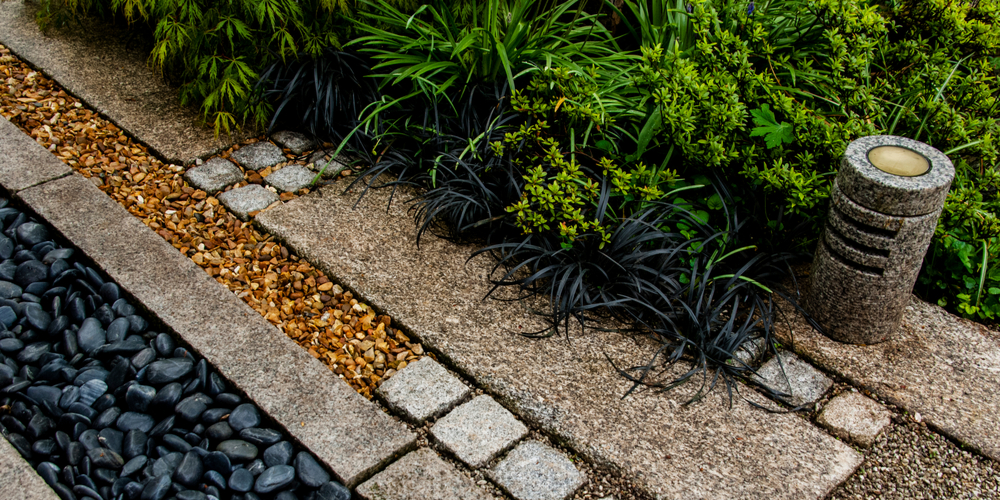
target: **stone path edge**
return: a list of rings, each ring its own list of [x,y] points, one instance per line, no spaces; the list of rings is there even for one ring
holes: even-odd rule
[[[82,176],[58,173],[37,178],[26,190],[0,176],[1,186],[61,234],[131,295],[158,320],[204,357],[292,436],[327,464],[340,481],[352,488],[416,446],[416,435],[404,424],[383,412],[376,404],[366,400],[278,330]],[[28,138],[25,154],[12,158],[0,156],[0,172],[32,169],[35,164],[44,164],[53,155]],[[368,421],[371,426],[359,433],[351,422]],[[378,428],[377,437],[366,430]]]

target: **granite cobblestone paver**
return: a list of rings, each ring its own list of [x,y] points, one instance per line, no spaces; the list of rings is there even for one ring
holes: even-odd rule
[[[564,500],[570,496],[584,484],[586,479],[565,455],[538,441],[525,441],[511,451],[489,474],[495,482],[517,500]]]
[[[389,407],[405,415],[410,421],[421,423],[429,418],[436,417],[450,410],[468,396],[470,389],[430,357],[425,357],[418,361],[410,364],[382,384],[378,391]]]
[[[184,178],[192,185],[210,194],[213,194],[231,185],[238,183],[244,179],[243,172],[231,161],[221,158],[213,158],[199,166],[190,169],[184,174]]]
[[[849,391],[838,395],[829,401],[817,417],[817,423],[828,429],[834,435],[863,447],[869,447],[873,444],[880,433],[891,424],[891,413],[884,407],[877,402],[857,392]]]
[[[815,368],[792,353],[782,350],[763,365],[757,372],[757,379],[773,389],[789,394],[788,402],[794,406],[800,406],[810,404],[819,399],[834,383],[831,379]]]
[[[316,174],[307,168],[301,165],[294,164],[288,165],[272,173],[263,179],[265,183],[275,188],[280,192],[295,192],[310,185]]]
[[[422,448],[408,454],[368,480],[357,488],[357,495],[365,500],[493,500],[493,496],[476,486],[468,476],[464,475],[454,466],[444,461],[433,449]]]
[[[231,154],[230,158],[238,163],[246,169],[257,171],[287,161],[279,147],[267,141],[262,141],[244,146]]]
[[[481,395],[458,407],[437,421],[431,429],[431,435],[443,445],[447,450],[472,468],[481,467],[528,434],[528,428],[516,419],[512,414],[488,395]]]
[[[316,142],[304,134],[286,130],[276,132],[271,135],[271,139],[276,143],[282,147],[290,150],[293,154],[300,155],[316,146]]]
[[[248,220],[251,212],[262,210],[274,203],[281,201],[278,195],[262,186],[254,184],[233,189],[220,194],[216,197],[228,209],[239,218],[244,221]]]

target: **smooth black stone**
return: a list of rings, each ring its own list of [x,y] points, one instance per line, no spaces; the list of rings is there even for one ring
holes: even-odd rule
[[[204,481],[208,484],[224,490],[227,486],[227,482],[225,478],[222,474],[215,470],[206,470],[203,476]]]
[[[46,336],[50,338],[60,338],[62,332],[68,328],[70,324],[70,321],[68,317],[64,315],[56,315],[55,319],[50,322],[46,328]]]
[[[78,324],[83,322],[87,318],[87,314],[85,304],[81,298],[78,297],[72,300],[68,300],[64,310],[68,316],[73,322]]]
[[[222,452],[233,462],[247,462],[253,460],[258,455],[258,450],[256,446],[246,441],[240,440],[226,440],[217,445],[216,450]]]
[[[261,473],[268,468],[260,458],[254,460],[250,463],[246,465],[246,469],[255,477],[261,474]]]
[[[0,393],[14,393],[19,392],[27,388],[31,385],[31,380],[21,380],[21,381],[13,383],[7,386],[2,389],[0,389]]]
[[[20,298],[23,293],[23,289],[19,286],[15,284],[8,281],[0,280],[0,298],[7,299],[11,299]]]
[[[184,420],[192,423],[197,422],[199,418],[208,407],[205,401],[207,397],[199,393],[188,397],[178,403],[174,409],[178,416]]]
[[[42,331],[47,331],[52,322],[52,318],[48,312],[46,312],[40,308],[31,307],[24,310],[29,323],[34,329]]]
[[[110,391],[115,391],[128,381],[131,381],[136,378],[136,372],[132,366],[130,361],[122,357],[118,356],[112,364],[112,369],[107,378],[106,382]]]
[[[77,336],[75,332],[68,330],[64,330],[62,334],[62,341],[60,344],[60,352],[69,357],[75,356],[79,351]]]
[[[57,431],[54,436],[56,442],[60,449],[64,452],[66,451],[68,446],[73,440],[70,435],[65,432],[61,431]]]
[[[4,231],[6,235],[13,238],[16,234],[16,228],[22,224],[27,222],[28,218],[26,214],[22,212],[16,211],[13,215],[13,219],[8,225]]]
[[[183,454],[176,452],[171,452],[163,455],[153,463],[153,476],[168,475],[172,475],[183,458]]]
[[[51,486],[58,482],[60,469],[56,464],[49,462],[43,462],[38,465],[36,470],[46,483]]]
[[[24,292],[27,293],[38,296],[40,298],[44,298],[43,295],[52,287],[49,283],[45,281],[39,281],[30,284],[24,287]]]
[[[263,452],[262,457],[263,461],[268,467],[272,467],[276,465],[288,465],[291,463],[293,456],[293,448],[292,444],[286,441],[281,441],[269,447]]]
[[[74,385],[81,386],[90,380],[99,380],[103,382],[107,380],[109,373],[107,370],[99,367],[91,367],[80,371],[77,376],[73,381]]]
[[[11,259],[9,259],[0,264],[0,280],[9,282],[13,282],[14,278],[14,274],[16,270],[17,264]]]
[[[185,348],[181,347],[176,347],[173,352],[172,357],[176,358],[191,359],[193,360],[195,358]]]
[[[215,373],[213,372],[209,374],[207,383],[205,388],[208,395],[214,398],[225,392],[226,388],[224,381]]]
[[[77,334],[77,340],[79,348],[84,352],[91,353],[107,342],[106,333],[100,321],[92,316],[84,320]]]
[[[223,453],[218,451],[214,451],[207,454],[203,459],[204,464],[207,469],[216,471],[226,475],[228,475],[232,468],[231,461],[228,456]]]
[[[187,487],[194,487],[202,476],[204,471],[204,467],[202,461],[195,452],[187,452],[175,470],[173,476],[173,480]]]
[[[176,347],[176,343],[173,338],[173,337],[166,333],[161,333],[156,336],[153,344],[160,356],[171,356]]]
[[[311,500],[351,500],[351,492],[344,486],[337,482],[332,481],[325,484],[311,496]]]
[[[254,477],[250,472],[245,469],[240,468],[233,471],[229,478],[228,483],[229,488],[238,492],[247,492],[254,488]]]
[[[115,315],[108,304],[103,304],[95,310],[92,316],[97,319],[101,322],[102,326],[106,328],[114,321]]]
[[[110,449],[119,455],[123,453],[124,434],[117,430],[110,428],[104,428],[99,433],[99,439],[103,446]]]
[[[77,413],[91,420],[91,421],[100,414],[93,408],[89,406],[78,400],[70,405],[66,408],[67,412]]]
[[[150,405],[150,403],[156,395],[156,390],[154,387],[137,384],[132,384],[127,390],[125,399],[128,409],[135,412],[146,412]]]
[[[89,267],[84,268],[85,275],[89,283],[92,284],[95,289],[98,289],[105,283],[98,272],[93,269]]]
[[[52,439],[43,439],[34,442],[32,446],[32,450],[34,454],[42,456],[48,456],[52,455],[54,451],[56,451],[57,446],[56,442]]]
[[[96,500],[104,500],[97,491],[86,486],[79,484],[72,488],[74,494],[78,495],[79,498],[92,498]]]
[[[182,395],[182,385],[175,382],[166,385],[160,389],[150,403],[149,407],[151,412],[162,412],[173,411],[175,407],[179,402]]]
[[[181,437],[174,434],[167,433],[161,439],[165,446],[174,451],[184,453],[190,452],[192,445],[191,445]]]
[[[65,430],[71,430],[79,423],[89,426],[92,425],[91,419],[79,414],[68,412],[59,417],[58,428]]]
[[[296,470],[298,479],[304,484],[313,488],[317,488],[330,481],[330,477],[326,470],[320,465],[310,453],[303,451],[297,454],[294,461],[294,466]]]
[[[148,458],[144,455],[139,455],[134,457],[125,463],[121,471],[121,476],[131,476],[142,469],[148,463]]]
[[[156,358],[156,353],[154,349],[150,348],[145,348],[132,356],[131,361],[132,365],[137,369],[140,369],[146,366]]]
[[[112,311],[120,318],[127,319],[127,317],[135,314],[135,308],[130,304],[123,297],[113,302],[111,306]]]
[[[49,234],[47,229],[44,225],[34,222],[26,222],[17,227],[16,232],[17,239],[20,244],[30,247],[45,241],[49,239]]]
[[[4,387],[12,383],[13,379],[16,375],[16,371],[9,366],[5,364],[0,363],[0,387]]]
[[[74,440],[78,440],[85,431],[89,430],[87,426],[81,423],[75,426],[74,427],[71,433],[69,431],[68,433]]]
[[[102,429],[110,426],[116,423],[123,416],[120,409],[117,407],[112,406],[101,413],[93,422],[93,426],[98,429]],[[133,421],[129,419],[129,425],[134,425]],[[118,428],[124,432],[128,430]],[[104,396],[110,396],[109,394]]]
[[[260,416],[258,411],[254,405],[248,403],[244,403],[236,407],[231,413],[228,421],[234,430],[238,432],[244,429],[258,426],[260,423]]]
[[[276,443],[281,440],[281,434],[275,430],[265,428],[249,427],[239,432],[239,435],[242,439],[259,446],[268,446]],[[231,418],[230,419],[230,425],[232,425]]]
[[[125,495],[131,500],[135,500],[139,498],[144,488],[142,484],[138,482],[131,482],[125,485],[124,490]]]
[[[27,292],[23,292],[21,296],[22,303],[26,306],[36,307],[38,310],[42,310],[40,303],[41,303],[41,298],[33,294]],[[23,324],[27,325],[27,318],[24,318]],[[27,310],[27,307],[24,308]]]
[[[155,478],[145,485],[140,495],[140,500],[162,500],[170,490],[171,484],[171,478],[167,475],[163,475]]]
[[[286,490],[279,492],[274,498],[274,500],[299,500],[297,495],[291,491],[286,489]]]
[[[146,433],[139,430],[132,430],[125,434],[122,447],[122,453],[124,458],[131,459],[144,454],[146,445],[147,437]]]
[[[261,500],[259,496],[253,492],[252,491],[243,494],[241,499],[239,500]]]
[[[183,392],[184,396],[190,395],[201,389],[200,388],[200,383],[196,376],[191,376],[186,379]]]
[[[207,500],[207,495],[199,491],[193,490],[183,490],[185,491],[178,492],[175,496],[177,500]]]
[[[68,409],[69,406],[79,400],[79,387],[72,385],[68,385],[63,388],[59,403],[59,407],[64,410]]]
[[[31,459],[33,456],[30,443],[23,435],[16,433],[8,433],[6,436],[11,445],[26,459]]]
[[[58,419],[64,412],[58,406],[58,404],[55,404],[48,400],[44,400],[39,402],[42,411],[48,415],[51,415],[54,419]]]
[[[17,316],[12,308],[8,306],[2,306],[0,309],[0,323],[2,323],[5,328],[10,328],[17,320]]]
[[[42,260],[43,263],[51,265],[57,260],[61,259],[65,260],[70,258],[73,254],[74,250],[70,248],[59,248],[48,251],[43,257]]]
[[[166,384],[177,381],[190,373],[194,367],[194,363],[191,359],[175,358],[171,358],[160,361],[155,361],[146,366],[145,371],[145,382],[154,385]]]
[[[206,429],[205,434],[208,438],[214,441],[221,441],[226,440],[233,436],[234,432],[230,425],[224,421],[220,421],[210,426]]]
[[[293,467],[286,465],[277,465],[266,470],[258,476],[254,486],[254,491],[259,494],[268,494],[278,490],[290,484],[295,479],[295,471]]]
[[[31,419],[26,426],[26,436],[34,441],[48,436],[56,430],[56,425],[51,419],[41,413],[36,413]]]
[[[127,477],[120,477],[115,480],[111,487],[111,498],[117,498],[124,493],[125,486],[133,480]]]
[[[113,484],[118,477],[118,473],[114,470],[109,469],[105,468],[95,468],[91,473],[91,477],[96,479],[100,482],[107,484]]]
[[[145,349],[146,345],[142,338],[134,335],[124,337],[122,340],[102,346],[94,353],[97,355],[111,355],[132,356]],[[109,342],[111,335],[111,327],[108,331]],[[111,326],[114,327],[114,322]]]
[[[146,331],[148,326],[148,322],[144,318],[140,316],[135,314],[131,314],[126,318],[129,322],[129,331],[134,334],[137,334]]]
[[[88,429],[81,434],[78,440],[84,447],[88,451],[102,447],[99,438],[99,431],[92,429]]]
[[[70,486],[60,483],[55,483],[57,484],[50,485],[53,490],[61,500],[78,500],[76,496],[73,492]]]
[[[40,281],[45,281],[48,276],[48,266],[37,260],[31,260],[20,263],[17,267],[14,274],[14,283],[19,286],[24,287],[32,283]]]
[[[6,260],[10,258],[13,253],[14,247],[15,246],[12,240],[11,240],[5,236],[0,236],[0,259]]]
[[[124,460],[119,454],[108,448],[99,448],[90,449],[87,454],[91,461],[93,467],[106,468],[106,469],[119,470],[124,464]]]
[[[193,429],[192,432],[187,433],[183,436],[184,440],[193,446],[198,446],[202,439],[199,433],[196,433]],[[201,426],[199,423],[196,427]]]
[[[104,396],[108,389],[108,384],[104,381],[94,379],[86,382],[79,387],[79,396],[78,403],[92,408],[96,411],[102,411],[96,407],[96,403]]]
[[[78,465],[82,460],[86,453],[86,451],[83,446],[78,441],[73,441],[68,446],[65,452],[65,456],[68,463],[72,465]]]
[[[29,249],[23,249],[19,250],[15,249],[15,253],[12,258],[15,263],[20,264],[29,261],[34,260],[38,260],[37,255]]]
[[[96,483],[89,477],[89,471],[85,472],[81,469],[79,474],[75,477],[75,483],[84,485],[95,490],[97,489]]]
[[[104,394],[97,398],[92,405],[93,408],[99,412],[103,412],[110,408],[116,404],[116,397],[112,394]]]
[[[123,432],[127,432],[136,429],[148,433],[154,425],[154,420],[149,415],[133,412],[125,412],[117,419],[116,424],[117,428]]]
[[[50,278],[53,278],[53,285],[59,288],[67,289],[62,285],[66,284],[64,280],[60,281],[59,279],[71,266],[63,259],[57,259],[50,264],[49,269],[49,274]]]
[[[18,363],[29,364],[35,364],[40,360],[42,356],[50,351],[52,346],[49,342],[37,342],[25,346],[20,352],[17,357]]]
[[[75,485],[75,478],[77,474],[77,468],[73,465],[70,465],[63,467],[60,479],[60,482],[70,486]]]
[[[106,332],[107,342],[113,344],[122,341],[128,333],[129,327],[128,319],[122,318],[117,318],[109,325]]]
[[[0,351],[8,355],[19,351],[24,348],[24,343],[20,339],[14,338],[6,338],[1,340],[0,341]]]
[[[106,303],[110,304],[116,302],[120,297],[120,293],[117,284],[108,282],[99,287],[99,293],[102,298]]]
[[[202,358],[196,365],[195,370],[196,378],[198,381],[198,390],[204,390],[208,382],[208,369],[206,360]]]
[[[152,437],[159,437],[164,435],[173,429],[175,425],[176,415],[170,415],[170,416],[162,420],[158,423],[150,430],[148,434]]]

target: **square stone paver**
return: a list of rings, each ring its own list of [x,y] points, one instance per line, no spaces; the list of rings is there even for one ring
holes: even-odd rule
[[[309,157],[307,167],[318,173],[326,164],[330,160],[333,150],[320,150],[312,153]],[[350,162],[345,156],[341,155],[334,159],[327,168],[323,172],[323,177],[326,178],[335,176],[337,172],[349,167]]]
[[[306,135],[301,133],[289,131],[280,131],[271,135],[271,139],[282,147],[288,149],[294,154],[299,155],[308,150],[313,148],[316,143]]]
[[[276,188],[279,192],[294,192],[309,186],[316,174],[302,165],[295,164],[286,166],[264,178],[265,183]]]
[[[864,447],[870,447],[881,432],[891,424],[890,412],[877,402],[857,392],[846,392],[837,396],[830,401],[818,416],[817,422],[835,435]]]
[[[437,421],[431,429],[431,434],[450,452],[471,467],[476,468],[481,467],[528,434],[527,428],[490,396],[483,395],[463,404]]]
[[[192,185],[211,194],[219,191],[230,185],[238,183],[244,178],[243,173],[236,164],[228,160],[221,158],[214,158],[201,165],[190,169],[184,174],[184,178]]]
[[[356,491],[358,497],[369,500],[492,500],[493,496],[478,488],[467,475],[460,473],[455,466],[446,462],[434,451],[428,448],[422,448],[408,454],[358,487]]]
[[[794,406],[799,406],[815,402],[830,388],[833,382],[821,372],[792,353],[782,350],[759,369],[756,379],[775,390],[790,394],[789,402]],[[779,356],[781,361],[779,365]]]
[[[424,357],[418,361],[408,365],[402,370],[384,382],[378,390],[388,405],[395,410],[405,414],[407,418],[420,424],[429,418],[438,416],[448,411],[468,396],[470,392],[469,388],[451,374],[446,369],[429,357]]]
[[[585,477],[564,454],[538,441],[527,441],[518,446],[488,474],[495,482],[517,500],[564,500],[585,483]]]
[[[273,203],[279,201],[279,196],[273,192],[257,184],[252,184],[238,188],[219,194],[217,197],[228,209],[243,221],[247,221],[249,217],[249,213],[263,209],[269,206]]]
[[[231,155],[231,159],[237,162],[245,168],[257,171],[268,167],[287,160],[279,147],[267,141],[263,141],[248,145],[242,147]]]

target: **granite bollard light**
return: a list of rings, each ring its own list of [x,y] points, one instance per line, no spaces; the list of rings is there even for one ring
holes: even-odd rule
[[[826,226],[815,255],[810,274],[810,287],[802,305],[832,339],[842,342],[858,344],[875,344],[889,340],[898,328],[954,176],[954,167],[946,155],[928,145],[906,138],[891,136],[870,136],[857,139],[848,145],[830,195],[831,203]]]

